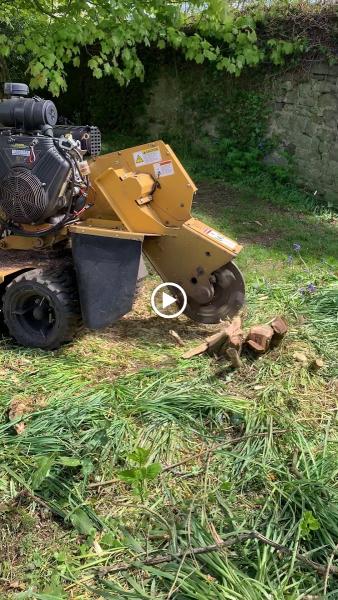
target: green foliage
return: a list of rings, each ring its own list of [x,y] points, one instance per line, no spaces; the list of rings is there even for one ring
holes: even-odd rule
[[[118,476],[121,481],[131,484],[134,490],[140,497],[143,502],[143,500],[145,495],[147,482],[155,479],[161,473],[161,464],[153,462],[149,464],[151,450],[139,447],[127,456],[129,460],[136,463],[136,467],[131,468],[118,471]]]
[[[301,537],[306,538],[308,538],[311,534],[311,532],[316,531],[320,528],[320,524],[318,520],[314,517],[311,511],[305,511],[305,512],[302,519],[300,523],[300,527]]]
[[[86,65],[97,80],[110,75],[121,85],[125,85],[134,78],[144,79],[144,67],[139,51],[140,47],[149,48],[156,54],[168,48],[179,50],[187,61],[195,61],[198,65],[208,61],[217,69],[238,76],[245,67],[254,67],[267,59],[277,66],[307,50],[307,42],[301,32],[290,32],[289,38],[268,38],[261,24],[270,19],[271,7],[265,5],[264,1],[250,4],[244,11],[235,8],[231,1],[209,0],[205,2],[195,0],[181,4],[173,0],[148,0],[146,11],[142,0],[118,0],[113,9],[109,3],[78,0],[62,0],[55,5],[51,0],[40,0],[29,4],[24,0],[1,0],[1,13],[0,56],[7,58],[14,56],[28,58],[27,72],[32,86],[36,88],[47,88],[51,94],[56,95],[67,89],[67,67],[71,65],[76,68]],[[279,15],[285,13],[285,3],[276,0],[274,4]]]

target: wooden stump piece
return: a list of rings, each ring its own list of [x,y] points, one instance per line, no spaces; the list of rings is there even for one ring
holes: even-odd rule
[[[246,339],[246,344],[255,352],[259,354],[265,353],[268,349],[274,332],[273,328],[269,325],[258,325],[250,328],[250,330]]]

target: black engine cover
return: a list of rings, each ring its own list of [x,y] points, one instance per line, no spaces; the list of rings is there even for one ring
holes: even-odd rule
[[[59,207],[59,198],[61,189],[70,170],[70,165],[68,161],[58,150],[55,146],[53,139],[43,135],[30,136],[23,134],[11,135],[7,130],[0,131],[0,210],[5,214],[7,219],[16,223],[26,224],[31,223],[40,223],[56,213]]]

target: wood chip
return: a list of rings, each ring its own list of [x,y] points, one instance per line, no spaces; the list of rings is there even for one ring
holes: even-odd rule
[[[278,316],[271,322],[271,326],[274,330],[274,334],[279,336],[282,337],[287,333],[288,329],[288,328],[287,324],[285,320]]]
[[[299,352],[295,352],[293,355],[293,357],[296,361],[304,364],[307,363],[308,359],[305,353]]]
[[[193,357],[201,354],[207,351],[208,347],[208,345],[205,341],[197,346],[189,350],[183,354],[182,358],[187,359],[193,358]]]
[[[317,359],[312,360],[309,366],[309,368],[310,370],[315,372],[324,367],[324,363],[325,364],[323,360],[319,358],[315,358]]]
[[[182,347],[185,345],[182,339],[179,335],[175,330],[169,330],[169,334],[175,341],[178,345]]]
[[[227,347],[226,353],[231,363],[234,368],[240,368],[242,365],[242,363],[238,352],[235,348],[231,347],[229,347],[228,349]]]

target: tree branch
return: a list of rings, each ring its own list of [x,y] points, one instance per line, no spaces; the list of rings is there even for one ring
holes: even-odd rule
[[[289,556],[293,555],[293,550],[274,541],[254,530],[246,533],[241,533],[224,540],[218,544],[209,545],[204,547],[198,547],[185,549],[184,551],[176,554],[160,555],[146,559],[142,562],[138,561],[131,563],[119,563],[115,565],[104,567],[100,569],[98,575],[102,577],[108,574],[125,571],[132,569],[144,569],[148,566],[152,566],[179,560],[184,557],[195,556],[223,550],[236,544],[250,540],[256,540],[277,550],[281,553]],[[333,574],[338,576],[338,567],[331,564],[323,565],[310,559],[305,555],[297,552],[295,555],[298,561],[311,568],[321,575]]]

